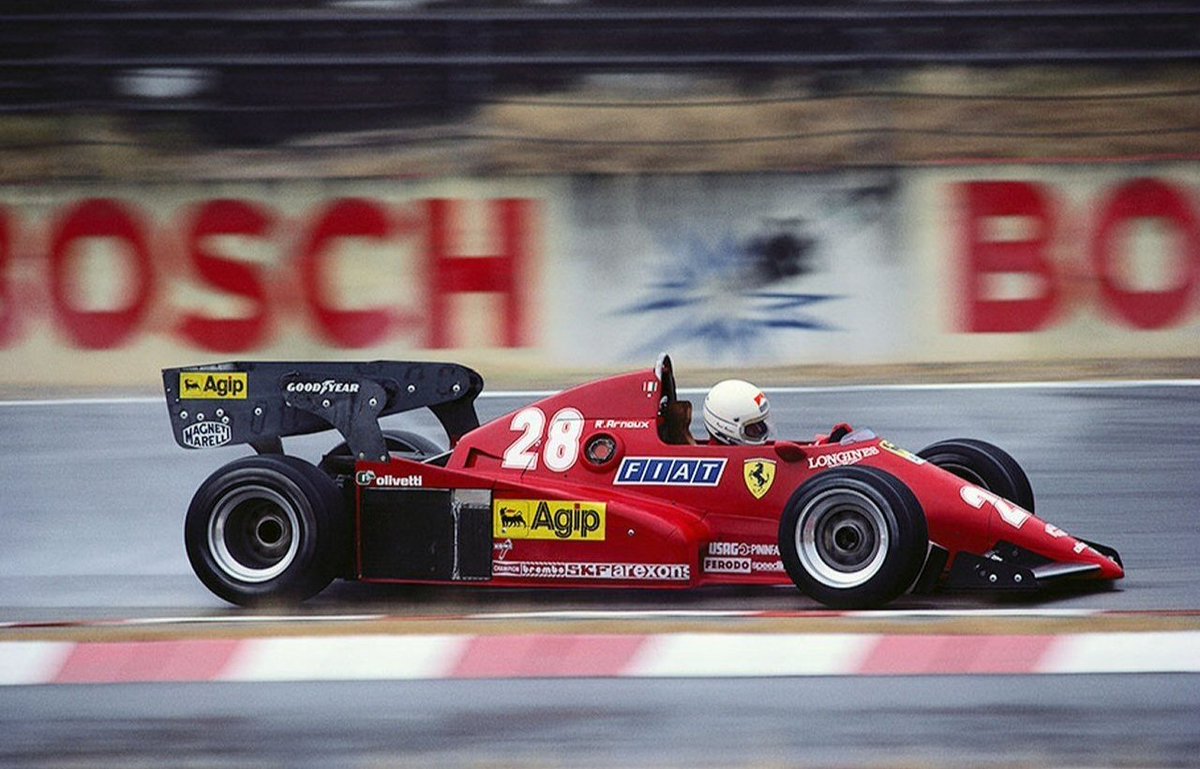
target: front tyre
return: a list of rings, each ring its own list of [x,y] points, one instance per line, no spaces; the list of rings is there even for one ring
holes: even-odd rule
[[[1006,452],[995,445],[977,439],[951,439],[937,442],[922,449],[918,455],[938,467],[1014,503],[1029,512],[1035,512],[1034,495],[1028,477],[1018,462]]]
[[[780,522],[779,541],[782,560],[789,575],[800,590],[825,605],[840,609],[877,608],[895,599],[916,581],[928,552],[928,533],[923,509],[909,488],[893,475],[870,467],[841,467],[821,473],[798,488],[786,506]]]
[[[216,595],[232,603],[246,606],[299,603],[321,591],[336,575],[347,548],[341,498],[333,481],[316,467],[297,458],[279,455],[263,455],[238,459],[217,470],[199,487],[190,505],[185,522],[185,543],[190,563],[200,580]]]

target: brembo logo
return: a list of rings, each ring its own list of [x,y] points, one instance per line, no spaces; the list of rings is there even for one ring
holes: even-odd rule
[[[878,447],[869,446],[861,449],[857,449],[822,455],[808,458],[808,469],[830,468],[854,464],[867,457],[879,454]]]
[[[350,393],[358,393],[360,385],[356,382],[341,382],[331,379],[327,379],[319,382],[290,382],[286,387],[286,391],[290,393],[303,393],[320,395]]]

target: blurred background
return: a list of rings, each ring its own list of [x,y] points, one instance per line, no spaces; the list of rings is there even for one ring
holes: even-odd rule
[[[491,383],[559,385],[604,372],[650,366],[659,350],[671,351],[685,384],[707,382],[720,370],[754,371],[762,382],[1171,375],[1200,373],[1200,152],[1200,10],[1194,2],[893,2],[711,3],[509,2],[126,0],[11,2],[0,27],[0,390],[150,390],[160,367],[235,358],[453,359],[478,368]]]

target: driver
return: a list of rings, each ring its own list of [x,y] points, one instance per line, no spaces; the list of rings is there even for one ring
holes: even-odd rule
[[[719,382],[712,387],[704,400],[703,413],[705,426],[714,442],[732,445],[763,445],[771,432],[767,421],[769,403],[764,393],[757,386],[742,380],[730,379]]]

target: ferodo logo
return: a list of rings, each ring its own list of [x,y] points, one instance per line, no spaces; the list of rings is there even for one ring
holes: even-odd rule
[[[180,372],[179,391],[181,399],[199,399],[242,400],[247,398],[247,374],[235,372],[225,373],[193,372]]]
[[[575,501],[525,500],[503,499],[493,501],[493,535],[497,538],[588,541],[603,541],[605,537],[606,503]]]
[[[356,382],[342,382],[331,379],[320,381],[303,381],[291,382],[286,385],[286,391],[290,393],[303,393],[319,395],[334,394],[347,394],[359,392],[360,384]]]

